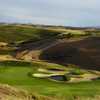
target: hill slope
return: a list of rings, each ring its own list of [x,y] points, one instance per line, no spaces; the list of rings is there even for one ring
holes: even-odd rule
[[[0,25],[0,42],[5,42],[10,43],[8,42],[12,43],[17,42],[21,42],[29,40],[36,41],[43,39],[53,37],[51,36],[55,36],[59,34],[59,32],[54,31],[46,29],[40,28],[36,28],[32,26],[20,25],[14,25],[10,24],[12,25]]]
[[[84,38],[86,39],[70,42],[66,41],[62,43],[60,43],[45,50],[41,53],[40,58],[41,59],[48,60],[48,61],[57,63],[66,65],[67,64],[74,64],[82,67],[83,68],[91,69],[100,70],[100,62],[99,64],[100,60],[100,37],[90,37],[88,38]]]

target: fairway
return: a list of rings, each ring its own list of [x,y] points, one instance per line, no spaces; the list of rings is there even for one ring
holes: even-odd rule
[[[69,84],[71,83],[64,83],[54,82],[47,79],[44,79],[34,78],[29,75],[29,73],[34,72],[35,72],[36,68],[40,66],[40,64],[36,63],[32,63],[32,64],[25,62],[17,62],[17,63],[12,61],[10,62],[6,62],[5,64],[1,62],[0,65],[0,83],[8,84],[13,86],[27,90],[30,92],[33,92],[38,93],[42,95],[53,96],[64,97],[69,98],[73,98],[75,96],[90,96],[99,95],[100,93],[100,80],[98,80],[91,82],[87,82],[73,83]],[[42,64],[41,66],[43,66]]]

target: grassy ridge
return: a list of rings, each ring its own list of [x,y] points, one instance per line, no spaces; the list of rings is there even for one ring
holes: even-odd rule
[[[32,39],[34,41],[43,39],[53,37],[51,36],[55,36],[59,33],[58,32],[50,30],[43,29],[39,28],[35,28],[31,26],[29,27],[28,27],[21,25],[17,26],[19,25],[0,25],[0,41],[4,42],[8,42],[6,43],[11,42],[16,42],[28,40]]]
[[[77,29],[78,30],[73,29],[75,30],[69,29],[63,29],[65,30],[61,29],[62,30],[58,29],[54,28],[55,29],[51,28],[48,28],[44,27],[43,29],[41,26],[41,29],[38,25],[37,27],[35,26],[30,25],[14,24],[7,24],[9,25],[3,24],[5,25],[1,24],[0,25],[0,42],[8,42],[6,43],[11,42],[9,43],[16,42],[21,42],[26,41],[32,39],[33,41],[37,41],[43,39],[50,38],[56,36],[58,36],[58,34],[62,33],[60,36],[59,34],[59,38],[70,37],[76,37],[85,36],[98,35],[99,37],[100,33],[100,30],[95,30],[97,29],[91,30],[92,29],[88,30],[84,30],[86,29],[81,30]]]

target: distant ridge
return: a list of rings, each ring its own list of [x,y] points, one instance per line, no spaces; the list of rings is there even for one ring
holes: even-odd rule
[[[41,28],[46,27],[56,27],[57,29],[57,27],[69,29],[100,29],[100,26],[70,26],[64,25],[66,26],[62,25],[55,25],[43,24],[39,24],[25,23],[0,23],[0,25],[27,25],[37,27],[43,27]]]

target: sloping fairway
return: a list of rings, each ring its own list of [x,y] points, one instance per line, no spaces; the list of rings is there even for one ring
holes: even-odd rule
[[[36,68],[43,67],[41,68],[47,67],[49,67],[48,68],[52,66],[53,67],[64,67],[59,65],[54,64],[50,64],[46,63],[46,64],[42,62],[33,62],[33,63],[17,61],[3,61],[5,62],[0,62],[0,83],[8,84],[13,86],[27,90],[30,92],[34,92],[43,95],[50,96],[60,98],[62,98],[62,100],[78,100],[74,98],[81,97],[85,98],[88,97],[92,97],[96,95],[100,95],[100,80],[96,80],[91,82],[87,82],[73,83],[64,83],[54,82],[47,79],[42,79],[31,77],[30,73],[37,71],[36,70]],[[85,100],[87,99],[82,99]],[[91,100],[93,99],[89,99]]]

